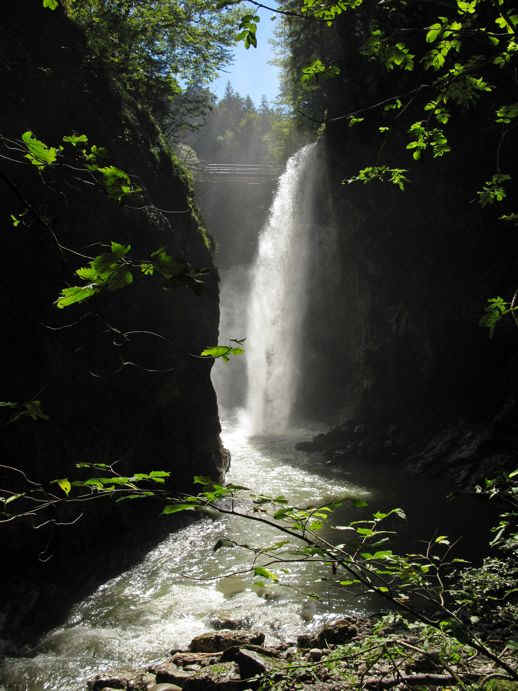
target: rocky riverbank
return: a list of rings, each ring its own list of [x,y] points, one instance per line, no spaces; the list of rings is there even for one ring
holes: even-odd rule
[[[229,628],[209,632],[195,637],[187,650],[171,650],[166,658],[139,671],[121,671],[98,675],[88,682],[88,691],[112,691],[116,689],[130,689],[138,691],[250,691],[257,689],[336,691],[351,689],[460,688],[459,684],[482,681],[482,685],[469,688],[514,689],[515,682],[507,682],[493,665],[479,656],[464,657],[466,652],[457,641],[455,655],[451,654],[442,634],[436,638],[428,631],[423,645],[423,631],[394,615],[370,617],[348,616],[327,625],[312,634],[299,636],[297,640],[273,647],[265,645],[263,632],[237,628],[242,623],[230,621],[220,622]],[[486,686],[484,682],[496,677],[498,686]],[[492,639],[502,650],[506,643]],[[508,661],[512,659],[509,651],[502,656]]]
[[[515,400],[508,400],[492,418],[475,421],[458,420],[454,423],[413,427],[398,425],[394,423],[373,423],[358,419],[347,419],[327,432],[317,435],[311,441],[298,443],[297,448],[310,453],[321,453],[338,466],[363,458],[370,463],[397,464],[413,472],[448,477],[458,489],[469,490],[482,481],[484,477],[491,477],[501,471],[512,470],[516,464],[516,452],[518,448],[518,407]]]

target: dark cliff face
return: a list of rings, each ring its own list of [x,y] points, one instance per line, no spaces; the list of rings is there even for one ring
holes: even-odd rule
[[[493,99],[477,111],[465,110],[447,128],[454,151],[442,159],[426,159],[413,164],[404,133],[384,146],[383,161],[409,169],[410,182],[404,192],[389,184],[341,184],[363,167],[375,164],[380,139],[369,127],[348,127],[346,119],[330,123],[321,144],[325,149],[327,175],[322,178],[319,203],[320,225],[314,230],[325,244],[328,228],[335,228],[336,260],[311,291],[308,324],[312,325],[307,339],[303,404],[313,417],[322,406],[338,420],[350,416],[384,424],[399,423],[409,428],[426,420],[433,426],[453,423],[459,419],[488,420],[502,404],[515,396],[517,331],[511,320],[499,324],[492,341],[478,323],[489,297],[500,295],[509,300],[515,291],[517,239],[509,225],[496,220],[498,214],[477,204],[476,192],[495,171],[495,157],[499,134],[496,126],[481,128],[481,114],[489,122]],[[339,85],[332,95],[333,113],[346,113],[365,105],[366,94],[357,95]],[[381,75],[368,93],[371,103],[387,95],[388,86]],[[509,141],[503,154],[505,172],[516,173],[516,162],[512,159],[513,142]],[[332,319],[326,305],[332,304]]]
[[[65,134],[86,133],[91,144],[106,147],[110,162],[127,171],[145,191],[147,208],[138,209],[116,204],[104,194],[76,181],[72,170],[65,185],[55,188],[52,175],[0,158],[3,230],[0,240],[3,262],[0,302],[3,316],[2,401],[40,400],[48,421],[21,420],[2,428],[2,463],[25,470],[33,480],[44,483],[74,473],[74,463],[87,461],[116,462],[119,474],[158,469],[170,471],[174,490],[188,487],[194,473],[221,477],[227,459],[220,445],[217,405],[210,379],[210,363],[196,358],[203,348],[216,343],[219,311],[217,278],[204,233],[194,207],[188,180],[164,146],[155,124],[108,79],[88,51],[82,34],[60,11],[51,12],[30,0],[7,5],[0,47],[3,101],[0,117],[0,133],[15,140],[28,130],[50,145],[57,145]],[[158,507],[125,508],[102,502],[73,528],[32,530],[30,521],[1,532],[3,554],[12,567],[5,580],[27,567],[38,578],[45,578],[37,559],[40,550],[53,557],[47,570],[64,574],[78,560],[94,561],[103,544],[116,552],[115,542],[138,542],[135,536],[142,525],[157,521]],[[136,257],[144,257],[161,246],[172,256],[186,258],[196,267],[209,269],[199,296],[186,287],[168,289],[155,279],[140,279],[124,290],[99,296],[83,306],[59,310],[53,304],[61,288],[74,280],[73,270],[88,261],[58,249],[56,237],[62,245],[88,255],[103,252],[96,243],[129,242]],[[37,222],[15,228],[8,227],[9,214],[23,211],[22,196],[53,227],[55,238]],[[8,483],[13,475],[4,471],[1,482]],[[156,533],[159,527],[147,526],[148,534]],[[75,517],[56,513],[57,520]]]

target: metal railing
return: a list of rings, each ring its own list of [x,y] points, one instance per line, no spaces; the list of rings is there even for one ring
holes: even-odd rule
[[[239,182],[251,184],[257,184],[278,178],[282,171],[281,167],[276,165],[267,163],[211,163],[200,161],[200,163],[190,168],[192,170],[198,183],[210,183]]]

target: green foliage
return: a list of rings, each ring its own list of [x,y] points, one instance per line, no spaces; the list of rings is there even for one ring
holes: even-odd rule
[[[403,190],[412,172],[400,167],[398,152],[402,133],[406,127],[411,137],[405,145],[415,161],[421,161],[427,152],[436,160],[456,153],[456,141],[468,121],[475,137],[493,139],[497,171],[476,194],[481,206],[488,207],[508,200],[514,204],[512,181],[508,170],[503,169],[502,161],[512,161],[513,137],[508,136],[517,120],[518,106],[513,101],[516,73],[518,13],[512,0],[463,0],[439,3],[416,3],[393,0],[369,3],[355,2],[335,3],[331,0],[302,0],[301,14],[319,21],[311,23],[294,16],[284,16],[280,46],[287,46],[290,53],[282,62],[284,69],[283,95],[287,103],[301,114],[299,122],[313,121],[315,133],[320,123],[344,121],[350,127],[361,122],[365,142],[369,131],[383,136],[372,155],[375,165],[364,166],[346,182],[391,182]],[[344,95],[340,99],[340,86],[315,85],[313,66],[320,70],[336,66]],[[493,321],[502,313],[492,308],[482,322],[493,332]],[[351,112],[337,115],[335,105],[340,102],[350,104]],[[504,221],[517,223],[517,214],[508,210],[499,217]],[[281,0],[280,8],[290,13],[298,6],[286,0]],[[362,60],[377,63],[385,74],[375,65],[362,64]],[[312,89],[304,88],[309,77]],[[502,131],[500,140],[494,122]]]
[[[507,193],[504,184],[511,182],[511,175],[498,173],[492,176],[489,180],[485,182],[481,190],[477,192],[479,204],[483,207],[500,202],[507,196]]]
[[[31,400],[24,402],[12,402],[0,401],[0,408],[7,408],[12,409],[16,412],[8,419],[7,424],[11,424],[16,422],[23,418],[28,417],[34,421],[42,420],[47,421],[49,420],[49,416],[44,413],[40,400]]]
[[[171,103],[185,98],[196,107],[196,95],[190,96],[190,91],[207,84],[216,76],[216,72],[231,61],[230,47],[235,40],[240,20],[246,12],[236,9],[233,1],[217,3],[208,0],[114,0],[108,4],[102,0],[84,0],[67,4],[67,13],[85,29],[90,47],[121,86],[160,117],[166,114]],[[250,26],[250,38],[255,35]]]
[[[443,130],[439,128],[428,129],[422,120],[412,124],[408,132],[415,138],[408,143],[406,148],[413,151],[412,155],[415,160],[420,159],[422,154],[426,149],[430,148],[434,158],[440,157],[451,151],[447,140]]]
[[[348,119],[348,123],[349,127],[351,127],[364,121],[366,119],[362,117],[358,117],[354,115],[351,115]]]
[[[205,349],[201,352],[200,356],[206,358],[211,358],[215,359],[222,358],[225,362],[229,361],[231,356],[235,356],[243,354],[245,352],[244,349],[238,346],[236,347],[228,345],[219,345],[211,347]]]
[[[369,38],[364,45],[362,49],[365,55],[372,59],[380,61],[386,68],[389,72],[395,69],[410,71],[414,70],[414,63],[415,55],[411,53],[409,48],[401,41],[394,43],[386,37],[382,29],[378,28],[374,28],[371,32]]]
[[[303,84],[319,78],[323,78],[328,79],[338,77],[340,74],[340,69],[334,65],[325,65],[321,60],[317,58],[309,65],[302,69],[301,81]]]
[[[110,247],[110,251],[97,256],[91,260],[88,265],[79,268],[74,272],[85,284],[63,288],[56,302],[56,306],[60,309],[82,302],[106,290],[111,292],[119,290],[130,285],[134,282],[135,272],[146,277],[156,276],[166,280],[167,285],[186,285],[192,288],[195,292],[202,288],[207,269],[194,269],[187,260],[173,259],[163,247],[152,252],[148,260],[131,260],[129,256],[131,246],[112,241]]]
[[[115,291],[129,285],[133,282],[133,275],[126,260],[126,256],[132,248],[129,244],[125,246],[112,241],[110,251],[96,257],[85,267],[81,267],[75,271],[76,275],[87,284],[83,285],[73,286],[62,289],[61,293],[56,302],[57,308],[62,309],[83,301],[99,293],[103,290]]]
[[[84,133],[80,135],[75,135],[63,136],[62,141],[70,144],[74,147],[77,147],[79,145],[86,145],[88,142],[88,137]]]
[[[111,198],[119,202],[123,200],[126,196],[140,190],[133,190],[131,186],[131,182],[127,173],[112,165],[113,166],[99,167],[92,166],[91,169],[99,173],[103,176],[104,183],[108,194]]]
[[[52,10],[56,10],[59,5],[58,0],[43,0],[43,7]]]
[[[497,109],[496,114],[496,122],[500,124],[511,124],[512,120],[518,117],[518,103],[508,105],[504,105]]]
[[[257,24],[260,20],[259,16],[252,14],[246,14],[241,19],[239,26],[239,32],[236,38],[239,41],[243,41],[247,50],[252,46],[257,49],[257,37],[256,39]]]
[[[373,181],[384,182],[389,182],[395,185],[403,192],[405,188],[405,184],[409,182],[408,178],[406,177],[407,169],[397,168],[392,168],[386,165],[380,166],[369,166],[362,169],[354,176],[345,181],[349,184],[360,182],[365,184]]]
[[[22,134],[22,140],[27,148],[28,152],[25,156],[31,163],[33,165],[41,169],[51,165],[56,161],[58,150],[53,147],[48,147],[46,144],[34,137],[32,131],[27,131]]]
[[[492,339],[496,326],[503,316],[510,312],[510,305],[502,297],[498,296],[499,297],[489,298],[486,306],[484,315],[480,318],[479,325],[489,329],[489,335]]]
[[[518,553],[518,469],[508,473],[502,473],[495,478],[490,479],[486,479],[484,485],[477,487],[477,491],[487,495],[490,500],[499,502],[505,505],[507,510],[501,514],[499,523],[493,529],[494,536],[490,544],[514,553]]]

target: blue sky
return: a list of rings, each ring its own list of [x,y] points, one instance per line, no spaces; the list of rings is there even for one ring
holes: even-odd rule
[[[234,53],[234,63],[221,72],[221,76],[208,87],[220,98],[223,96],[227,81],[231,82],[233,88],[242,96],[250,95],[255,104],[259,105],[262,95],[266,95],[270,103],[277,97],[279,88],[279,69],[267,62],[274,57],[273,48],[269,43],[279,19],[270,20],[277,15],[266,10],[250,6],[250,10],[260,17],[257,30],[258,47],[247,50],[241,42],[237,44]],[[274,7],[276,6],[276,0],[267,3]]]

